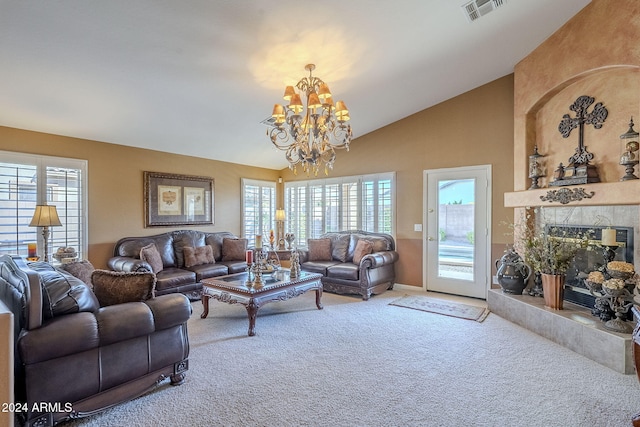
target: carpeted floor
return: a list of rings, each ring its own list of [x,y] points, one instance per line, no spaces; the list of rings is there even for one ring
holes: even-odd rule
[[[323,294],[324,310],[316,310],[313,292],[285,302],[265,305],[259,312],[254,337],[247,337],[248,322],[244,308],[212,301],[209,319],[199,319],[202,309],[200,302],[193,303],[194,313],[188,324],[191,348],[190,367],[185,384],[178,387],[164,385],[154,392],[90,418],[71,422],[64,426],[499,426],[563,426],[629,426],[632,415],[640,409],[640,384],[635,376],[619,374],[492,314],[483,323],[388,305],[407,293],[403,290],[387,292],[364,301],[356,297]]]

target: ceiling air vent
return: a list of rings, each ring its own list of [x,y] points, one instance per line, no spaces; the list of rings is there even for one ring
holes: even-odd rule
[[[276,128],[275,124],[275,119],[271,116],[269,116],[269,117],[261,121],[260,123],[267,126]]]
[[[467,3],[462,6],[464,12],[469,22],[472,22],[500,7],[505,4],[506,0],[474,0]]]

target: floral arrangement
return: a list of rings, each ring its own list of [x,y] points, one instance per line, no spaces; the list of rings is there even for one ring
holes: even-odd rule
[[[544,274],[561,275],[565,274],[576,254],[582,249],[591,250],[594,246],[590,240],[595,233],[592,229],[584,232],[578,230],[570,234],[566,227],[561,229],[551,226],[547,230],[533,225],[531,212],[527,208],[525,217],[515,232],[515,241],[514,245],[519,253],[524,253],[525,262],[531,266],[533,270]]]
[[[606,288],[613,290],[619,290],[625,288],[626,284],[624,280],[617,278],[610,278],[612,279],[605,280],[602,284],[603,287]]]
[[[587,278],[586,279],[588,282],[602,285],[605,280],[604,275],[601,271],[593,271],[589,273]]]
[[[617,271],[623,273],[627,273],[632,275],[635,272],[633,264],[627,262],[619,261],[611,261],[607,263],[607,267],[606,267],[608,271]]]

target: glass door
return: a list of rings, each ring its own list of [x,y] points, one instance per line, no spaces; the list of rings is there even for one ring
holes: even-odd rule
[[[490,167],[486,166],[472,167],[425,171],[426,232],[424,245],[425,249],[425,287],[428,290],[485,299],[489,283],[490,191],[489,187]]]

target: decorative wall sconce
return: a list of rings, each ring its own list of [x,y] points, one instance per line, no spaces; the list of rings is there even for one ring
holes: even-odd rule
[[[621,144],[621,154],[619,164],[625,167],[625,174],[621,179],[621,181],[639,179],[634,173],[634,168],[639,162],[638,157],[636,153],[640,147],[638,140],[639,133],[633,129],[634,124],[632,116],[631,118],[628,131],[620,136]]]
[[[542,171],[541,158],[545,156],[539,154],[537,145],[535,145],[533,154],[529,156],[529,177],[531,180],[531,185],[529,189],[535,189],[540,188],[538,184],[539,178],[544,176]]]

